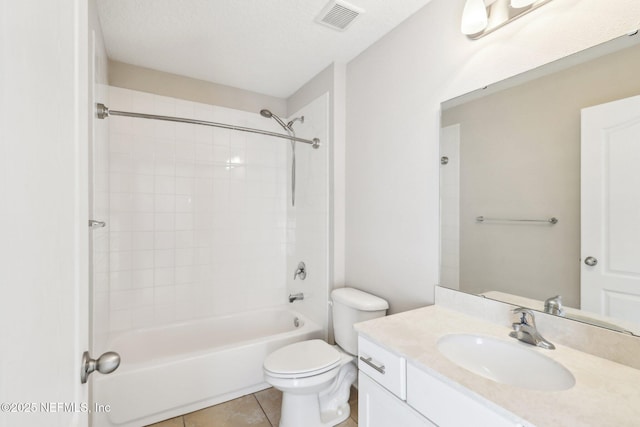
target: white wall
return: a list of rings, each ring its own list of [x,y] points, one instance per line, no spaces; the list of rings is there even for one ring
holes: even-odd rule
[[[202,103],[214,105],[256,113],[265,108],[282,117],[286,116],[286,100],[284,99],[210,82],[164,72],[111,60],[109,60],[109,83],[113,86],[135,90]]]
[[[637,27],[640,5],[637,0],[570,0],[556,1],[478,41],[471,41],[458,32],[464,0],[434,0],[350,63],[347,68],[346,227],[346,280],[349,285],[373,292],[390,300],[392,313],[433,302],[433,287],[438,281],[438,150],[440,102],[621,35]]]
[[[110,192],[111,206],[110,331],[115,332],[283,304],[286,300],[287,188],[287,141],[253,134],[201,126],[113,116],[109,118],[110,132]],[[111,87],[110,97],[111,109],[200,119],[280,132],[278,124],[257,114],[119,88]]]

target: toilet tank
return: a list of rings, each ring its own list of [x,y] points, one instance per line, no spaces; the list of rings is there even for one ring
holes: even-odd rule
[[[358,352],[357,341],[357,333],[352,326],[356,323],[385,316],[388,305],[387,301],[383,299],[365,292],[352,288],[340,288],[332,291],[331,298],[333,302],[332,307],[334,334],[336,343],[344,350],[355,356]]]

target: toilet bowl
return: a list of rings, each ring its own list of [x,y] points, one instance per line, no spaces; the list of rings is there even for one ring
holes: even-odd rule
[[[348,403],[350,388],[357,376],[357,370],[354,361],[354,357],[344,352],[336,346],[332,346],[321,340],[309,340],[285,346],[268,356],[264,363],[265,381],[283,392],[280,427],[304,426],[309,427],[324,427],[333,426],[347,419],[350,414],[350,408]]]
[[[384,316],[389,304],[380,298],[352,288],[341,288],[333,291],[331,295],[333,302],[333,322],[337,345],[331,345],[322,340],[315,339],[287,345],[272,353],[265,359],[264,368],[265,381],[283,392],[280,427],[328,427],[337,425],[348,418],[350,414],[349,397],[351,386],[357,378],[357,371],[355,359],[357,352],[357,334],[353,328],[354,323]]]

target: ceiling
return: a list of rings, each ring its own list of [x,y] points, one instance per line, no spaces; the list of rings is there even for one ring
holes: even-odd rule
[[[213,82],[286,99],[318,73],[333,62],[348,62],[431,0],[349,0],[349,3],[365,11],[343,32],[317,24],[314,20],[327,4],[329,0],[97,0],[99,13],[108,54],[111,59],[139,66]]]

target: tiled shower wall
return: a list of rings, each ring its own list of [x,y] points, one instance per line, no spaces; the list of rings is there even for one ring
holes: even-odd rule
[[[293,307],[321,325],[327,331],[329,287],[329,244],[329,183],[328,168],[330,143],[328,133],[329,107],[329,94],[324,94],[295,113],[292,117],[305,116],[304,123],[297,122],[294,127],[299,137],[310,139],[316,137],[320,139],[322,146],[318,149],[314,149],[307,145],[296,144],[296,206],[292,207],[289,199],[287,204],[288,210],[287,280],[289,293],[303,292],[305,300],[293,302]],[[301,260],[305,262],[308,274],[305,280],[293,279],[293,273]],[[291,194],[289,181],[287,185],[288,198]]]
[[[110,332],[147,327],[282,304],[286,299],[287,225],[287,142],[259,135],[195,125],[113,116],[109,119],[110,203]],[[110,109],[199,119],[282,132],[275,123],[256,114],[113,87],[110,91]]]

